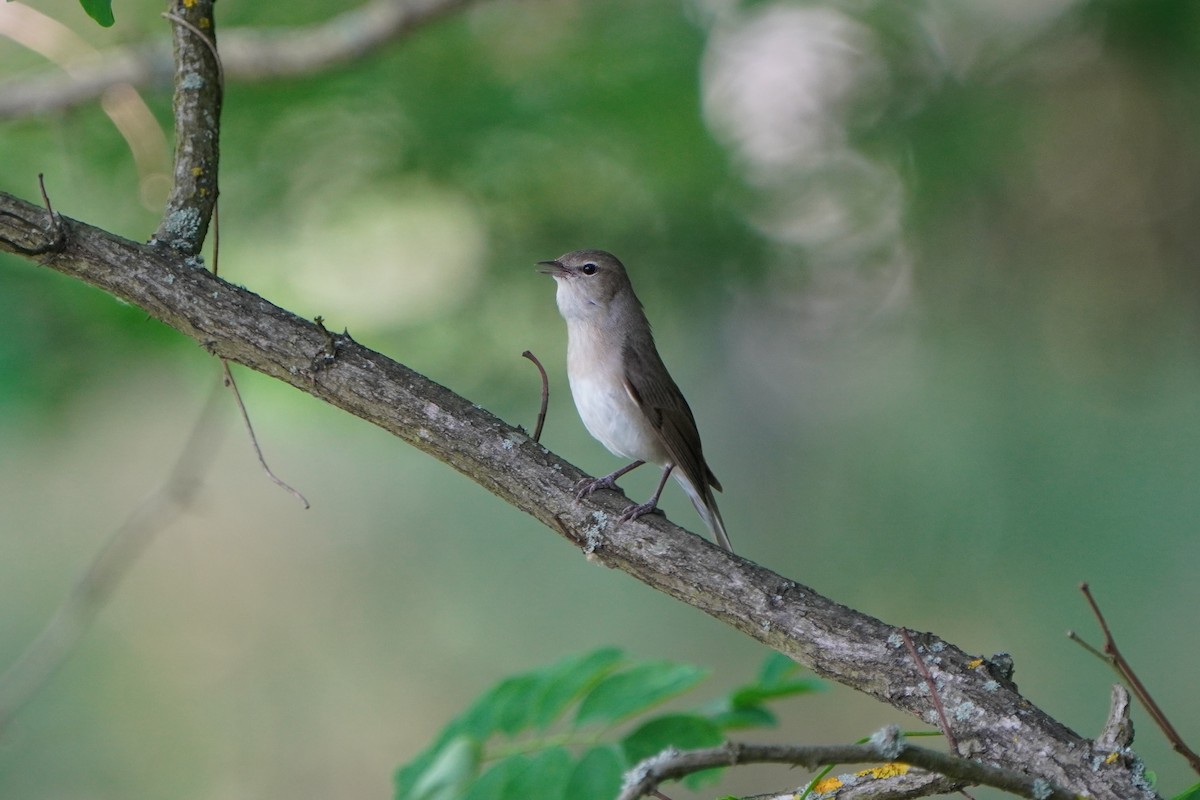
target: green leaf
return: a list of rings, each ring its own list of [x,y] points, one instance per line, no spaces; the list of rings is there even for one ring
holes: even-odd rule
[[[544,751],[532,758],[526,759],[525,768],[514,772],[502,796],[506,800],[561,800],[574,768],[570,754],[565,748],[556,747]]]
[[[606,723],[614,722],[646,709],[668,698],[688,690],[707,675],[707,670],[690,665],[667,662],[648,662],[605,677],[583,698],[576,716],[576,723],[580,725],[597,722]]]
[[[560,746],[543,751],[534,757],[522,754],[514,755],[500,760],[489,769],[461,795],[462,800],[559,800],[570,795],[563,794],[575,767],[568,751]]]
[[[670,714],[648,721],[623,739],[621,744],[626,757],[631,764],[659,753],[668,747],[683,750],[714,746],[723,742],[724,738],[720,727],[707,718],[692,714]]]
[[[762,727],[776,727],[777,719],[775,715],[765,707],[758,705],[748,705],[743,707],[729,708],[706,714],[710,720],[724,730],[729,730]]]
[[[82,6],[86,13],[96,22],[103,27],[111,27],[115,21],[111,6],[111,0],[80,0]]]
[[[541,692],[543,685],[541,677],[537,675],[524,675],[502,682],[493,698],[495,716],[494,721],[495,729],[510,735],[516,734],[526,727],[533,705],[534,698]]]
[[[800,668],[799,664],[785,655],[776,651],[771,651],[765,659],[759,670],[758,684],[763,687],[776,685],[782,682],[795,671]]]
[[[794,680],[790,682],[769,687],[751,685],[740,688],[731,695],[731,703],[735,708],[759,705],[764,701],[793,695],[813,693],[825,690],[825,683],[819,679],[811,678]]]
[[[479,742],[464,736],[450,740],[428,760],[427,764],[404,776],[404,769],[397,776],[397,800],[458,800],[464,789],[475,777],[479,766],[480,752]]]
[[[563,794],[563,798],[601,798],[614,797],[618,794],[623,782],[623,775],[627,762],[623,761],[617,750],[611,746],[597,746],[587,751],[575,766]]]
[[[585,691],[591,688],[623,659],[623,653],[617,648],[602,648],[586,654],[564,659],[546,670],[543,689],[534,701],[530,717],[531,724],[541,730],[554,721],[570,703]]]
[[[527,724],[534,697],[542,690],[542,680],[536,672],[514,676],[502,681],[480,697],[456,723],[463,732],[483,740],[494,733],[503,732],[511,735],[517,733]]]
[[[802,666],[780,653],[773,652],[767,656],[760,668],[757,682],[740,688],[731,695],[731,704],[733,708],[739,708],[759,705],[765,700],[825,690],[825,682],[811,677],[799,678],[792,677],[797,673],[803,670]]]
[[[527,770],[529,760],[527,756],[519,755],[501,760],[487,770],[460,795],[461,800],[503,800],[508,797],[507,790],[516,775]]]
[[[1171,800],[1200,800],[1200,782],[1176,796]]]

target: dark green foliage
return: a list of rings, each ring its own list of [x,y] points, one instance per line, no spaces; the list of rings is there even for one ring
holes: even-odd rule
[[[795,678],[799,666],[779,654],[770,655],[754,681],[695,710],[653,713],[663,703],[695,688],[708,672],[700,667],[663,661],[629,663],[617,649],[605,648],[507,678],[485,693],[440,733],[433,744],[398,771],[395,779],[397,800],[529,800],[612,796],[619,790],[624,772],[646,758],[671,747],[682,750],[721,744],[729,729],[774,724],[774,716],[764,708],[764,702],[813,691],[821,686],[816,680]],[[696,786],[716,780],[721,770],[712,770],[691,777],[688,784]]]
[[[111,6],[111,0],[80,0],[82,7],[89,16],[99,24],[104,27],[111,27],[115,21]]]

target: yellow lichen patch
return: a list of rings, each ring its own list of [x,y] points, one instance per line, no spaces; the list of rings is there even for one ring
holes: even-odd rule
[[[818,782],[812,786],[812,793],[817,794],[822,794],[835,791],[843,786],[843,782],[838,777],[828,777]]]
[[[196,0],[183,0],[183,5],[187,8],[192,8],[195,4]]]
[[[969,669],[976,669],[984,663],[984,658],[977,658],[970,661],[967,665]]]
[[[211,27],[211,20],[205,16],[198,21],[198,26],[202,29],[206,29]]]
[[[203,174],[204,171],[202,167],[192,167],[191,172],[194,177],[198,177]]]
[[[869,776],[876,779],[888,778],[906,774],[910,769],[909,765],[897,762],[891,762],[879,766],[860,771],[856,774],[861,777]]]
[[[1113,752],[1106,757],[1104,761],[1105,764],[1110,765],[1114,763],[1118,760],[1119,756],[1118,752]]]

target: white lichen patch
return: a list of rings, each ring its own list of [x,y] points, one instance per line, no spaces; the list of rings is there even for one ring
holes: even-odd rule
[[[952,711],[954,718],[958,721],[967,721],[977,714],[978,710],[977,706],[972,701],[966,701],[954,707]]]

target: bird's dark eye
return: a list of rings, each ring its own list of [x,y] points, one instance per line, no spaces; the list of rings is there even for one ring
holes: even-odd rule
[[[584,264],[579,268],[581,272],[586,275],[594,275],[598,270],[598,266],[594,263],[589,262]]]

